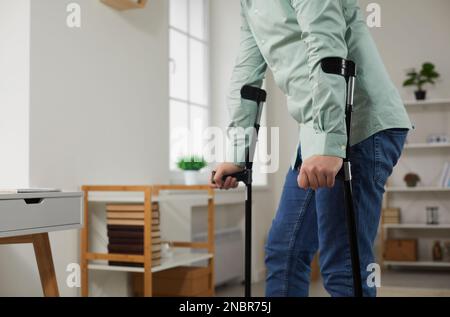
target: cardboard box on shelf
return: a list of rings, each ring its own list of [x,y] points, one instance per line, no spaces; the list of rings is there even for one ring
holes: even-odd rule
[[[389,239],[391,240],[386,240],[385,244],[384,255],[384,260],[391,261],[417,261],[417,240],[413,239]]]
[[[153,274],[153,296],[166,297],[192,297],[207,296],[210,274],[208,267],[182,266],[175,268],[159,272]],[[143,273],[133,273],[133,292],[134,296],[141,297],[143,294]]]

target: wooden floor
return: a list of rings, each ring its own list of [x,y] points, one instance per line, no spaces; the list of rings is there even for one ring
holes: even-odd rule
[[[382,279],[382,286],[378,291],[378,297],[450,297],[450,271],[406,271],[400,272],[393,270],[383,272]],[[235,284],[223,286],[216,289],[216,296],[220,297],[237,296],[243,296],[243,285]],[[321,280],[312,284],[310,288],[310,296],[315,297],[325,297],[329,296],[323,287]],[[252,288],[254,296],[264,296],[265,282],[254,283]]]

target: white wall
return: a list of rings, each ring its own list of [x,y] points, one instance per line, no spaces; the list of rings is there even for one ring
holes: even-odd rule
[[[0,0],[0,146],[1,150],[0,159],[0,187],[24,187],[28,186],[29,162],[29,123],[28,119],[29,99],[29,88],[30,16],[30,0]]]
[[[65,26],[65,6],[71,1],[46,0],[32,3],[31,62],[31,180],[33,185],[47,185],[67,188],[89,183],[128,184],[165,182],[168,176],[168,124],[168,53],[166,0],[152,1],[145,9],[120,13],[97,1],[86,0],[76,1],[82,5],[83,24],[81,30],[71,29]]]
[[[413,88],[401,88],[402,84],[405,79],[405,71],[412,67],[420,68],[423,62],[430,61],[436,64],[437,70],[441,73],[442,79],[435,87],[428,86],[429,98],[450,97],[449,87],[450,75],[450,64],[448,58],[450,54],[450,42],[449,38],[450,22],[448,15],[450,11],[450,2],[446,0],[398,0],[394,1],[384,0],[377,1],[381,5],[382,13],[382,28],[371,28],[373,35],[391,77],[405,99],[410,100],[414,99]],[[372,0],[360,0],[361,8],[365,9]]]
[[[151,0],[145,9],[125,12],[118,12],[98,1],[88,0],[77,0],[82,9],[82,29],[71,29],[66,26],[66,5],[73,1],[63,0],[41,0],[31,2],[31,28],[30,181],[32,186],[56,187],[67,189],[76,189],[83,184],[134,184],[167,183],[169,176],[168,77],[168,19],[167,0]],[[0,257],[2,268],[0,272],[0,295],[42,295],[35,265],[31,260],[32,252],[28,247],[3,247]],[[79,259],[79,236],[77,231],[50,234],[59,285],[62,295],[76,295],[78,290],[65,287],[66,265]],[[92,274],[97,285],[107,287],[93,295],[126,295],[126,275],[114,274]],[[23,272],[23,278],[17,278],[16,271]]]

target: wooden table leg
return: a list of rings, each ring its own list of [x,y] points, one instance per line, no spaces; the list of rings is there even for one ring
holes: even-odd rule
[[[58,297],[59,293],[54,266],[48,234],[49,233],[42,233],[33,235],[33,245],[38,268],[39,272],[44,295],[46,297]]]

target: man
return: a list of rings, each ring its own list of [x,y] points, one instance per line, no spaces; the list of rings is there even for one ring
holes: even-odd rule
[[[244,85],[261,86],[267,66],[272,70],[277,85],[287,94],[289,111],[300,126],[299,145],[287,175],[279,207],[271,228],[266,247],[267,282],[266,296],[308,296],[310,264],[316,252],[320,254],[320,266],[325,288],[333,296],[353,296],[352,273],[343,199],[343,183],[334,179],[342,165],[346,147],[345,110],[346,83],[344,77],[323,73],[319,62],[326,57],[338,57],[353,60],[357,65],[357,74],[350,157],[352,163],[353,185],[364,296],[376,296],[376,290],[367,285],[367,265],[374,263],[373,246],[377,231],[385,183],[400,155],[411,124],[399,95],[385,69],[356,0],[241,0],[242,24],[240,50],[233,73],[228,104],[232,121],[229,128],[232,152],[227,162],[218,165],[214,179],[218,188],[229,189],[237,186],[237,181],[229,176],[224,183],[221,177],[242,170],[246,145],[243,137],[234,132],[239,127],[251,127],[254,108],[240,98],[239,90]]]

